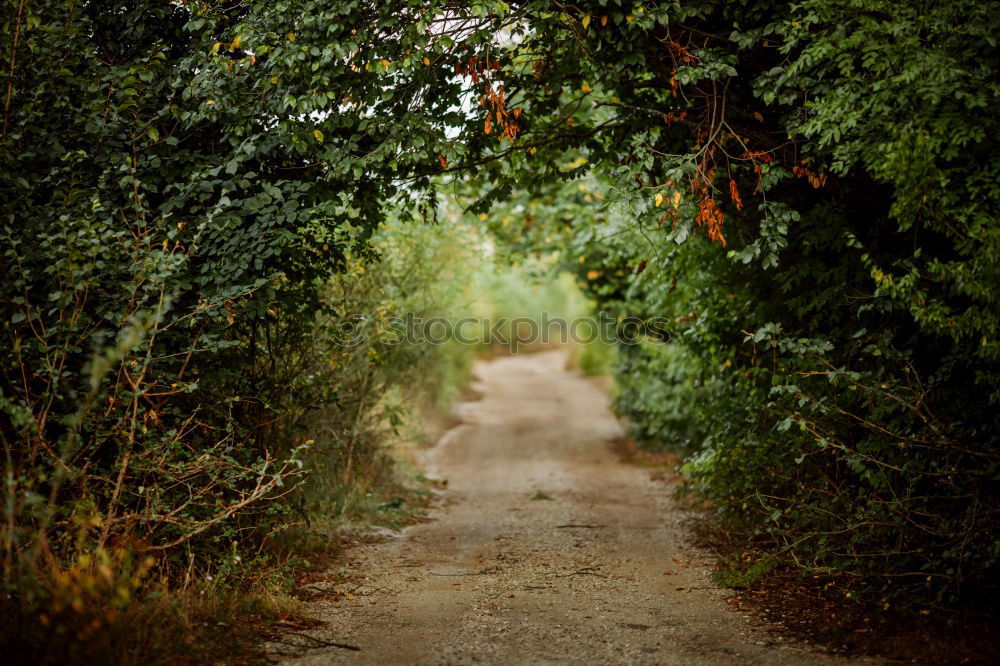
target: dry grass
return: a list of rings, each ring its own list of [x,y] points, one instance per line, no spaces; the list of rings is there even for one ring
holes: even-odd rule
[[[119,611],[109,598],[92,595],[85,602],[61,608],[51,599],[37,599],[37,606],[3,610],[10,622],[0,629],[0,650],[7,664],[114,664],[120,666],[156,666],[170,664],[243,661],[253,655],[255,641],[270,623],[297,617],[302,603],[273,580],[258,582],[243,588],[192,587],[181,591],[152,587]]]

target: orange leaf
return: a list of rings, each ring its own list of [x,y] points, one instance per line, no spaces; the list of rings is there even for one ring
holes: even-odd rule
[[[729,183],[730,193],[731,199],[738,210],[741,210],[743,206],[736,183],[734,179],[730,178]]]

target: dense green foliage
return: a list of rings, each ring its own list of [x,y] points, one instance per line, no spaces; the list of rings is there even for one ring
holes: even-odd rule
[[[368,447],[357,428],[391,390],[440,359],[427,349],[354,347],[338,362],[330,335],[360,312],[369,326],[390,311],[432,311],[454,301],[456,278],[438,276],[460,252],[399,231],[401,264],[368,274],[380,253],[372,235],[385,219],[435,221],[444,189],[465,199],[510,253],[559,255],[602,308],[620,315],[673,318],[672,342],[622,347],[619,355],[617,404],[640,440],[688,452],[687,474],[727,521],[809,568],[847,573],[886,593],[923,588],[936,601],[994,589],[1000,547],[998,476],[1000,230],[997,223],[997,15],[988,4],[843,0],[641,3],[619,0],[579,2],[314,2],[187,3],[4,0],[2,22],[3,126],[0,141],[0,288],[4,341],[0,354],[0,436],[4,444],[3,577],[8,586],[113,547],[152,554],[166,576],[211,569],[234,552],[256,553],[307,501],[298,482],[352,484],[353,451]]]
[[[807,2],[803,3],[696,3],[619,13],[593,6],[535,38],[563,46],[543,59],[547,89],[562,88],[567,108],[583,96],[572,130],[588,138],[559,167],[570,181],[591,165],[596,179],[530,190],[507,205],[493,224],[517,252],[551,246],[555,236],[566,249],[566,262],[604,307],[619,314],[673,318],[673,345],[646,344],[621,348],[617,407],[642,442],[683,450],[691,456],[684,470],[732,527],[758,536],[805,568],[849,573],[889,596],[923,586],[930,602],[993,594],[1000,555],[998,308],[998,198],[995,13],[976,3]],[[597,17],[606,12],[616,30],[597,29]]]
[[[403,231],[372,245],[372,233],[390,213],[434,217],[434,205],[412,201],[382,173],[415,174],[411,164],[391,168],[383,154],[390,131],[414,145],[441,133],[441,122],[389,128],[371,120],[374,106],[405,108],[408,101],[381,100],[384,76],[343,65],[357,17],[307,4],[232,7],[153,2],[125,6],[99,2],[3,3],[5,105],[0,171],[3,336],[0,376],[0,438],[3,442],[3,527],[1,531],[6,636],[28,638],[54,621],[63,631],[108,622],[147,580],[186,585],[208,574],[235,581],[269,571],[291,537],[332,514],[350,516],[353,501],[385,474],[379,437],[419,395],[453,390],[465,361],[446,349],[368,343],[345,348],[333,337],[359,313],[371,317],[450,310],[465,284],[445,273],[470,258],[459,233]],[[388,7],[374,19],[388,26],[409,20]],[[334,106],[341,112],[312,123],[305,119]],[[365,270],[385,250],[392,259]],[[349,89],[350,105],[332,92]],[[387,48],[403,49],[387,34]]]

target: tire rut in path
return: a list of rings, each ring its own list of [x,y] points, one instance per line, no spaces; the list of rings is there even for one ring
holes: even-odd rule
[[[622,430],[609,410],[607,396],[595,382],[565,370],[566,352],[551,351],[476,364],[478,400],[457,406],[463,423],[449,431],[424,455],[429,475],[448,480],[447,504],[432,512],[432,520],[406,529],[397,538],[348,551],[346,558],[365,578],[365,595],[349,600],[313,602],[310,610],[325,626],[266,647],[285,664],[519,664],[600,663],[671,664],[844,664],[842,659],[783,642],[725,603],[731,595],[710,583],[708,557],[687,544],[680,524],[683,516],[662,485],[651,481],[649,471],[622,462],[610,447]],[[361,648],[350,651],[333,643]]]

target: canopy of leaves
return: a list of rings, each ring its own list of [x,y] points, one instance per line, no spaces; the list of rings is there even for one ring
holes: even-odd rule
[[[300,392],[296,363],[276,364],[277,350],[309,349],[316,323],[343,314],[326,299],[328,281],[354,257],[377,258],[368,240],[389,212],[434,220],[439,190],[452,187],[515,254],[557,250],[602,308],[646,317],[673,316],[674,347],[642,345],[622,350],[619,409],[645,441],[689,450],[688,474],[734,524],[811,567],[849,572],[887,590],[924,588],[932,599],[951,599],[995,581],[998,561],[998,321],[997,14],[988,4],[839,0],[642,3],[626,0],[491,2],[133,2],[14,0],[3,5],[3,123],[0,156],[3,345],[0,412],[17,531],[3,538],[7,557],[55,521],[68,524],[87,515],[96,544],[132,538],[157,550],[256,530],[267,520],[236,517],[251,507],[268,507],[298,468],[303,435],[284,428],[318,404],[337,401],[336,389]],[[192,505],[149,500],[144,476],[165,467],[188,488],[213,488]]]

